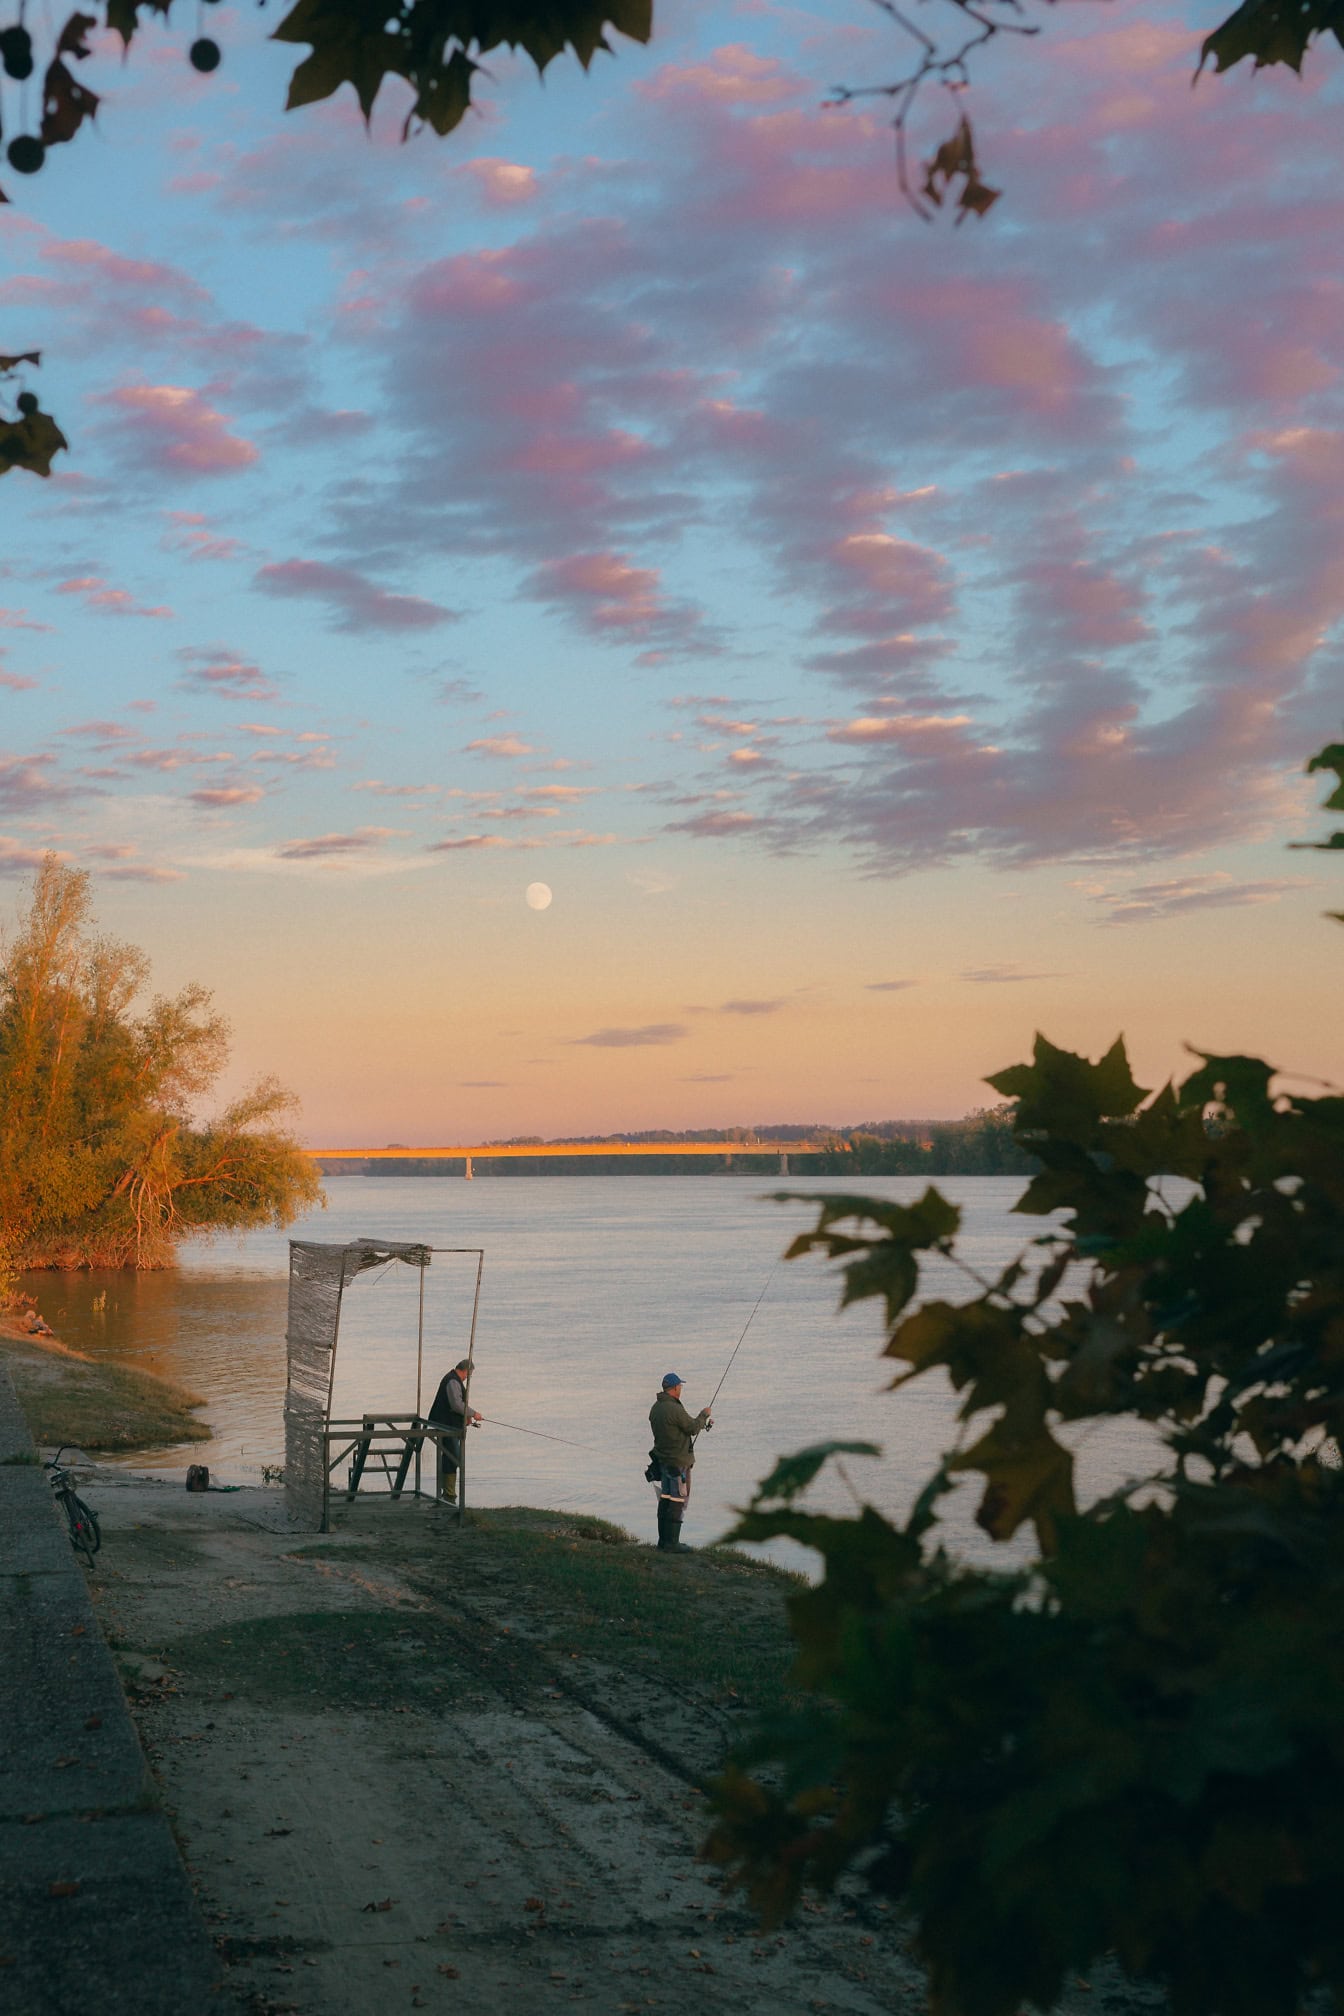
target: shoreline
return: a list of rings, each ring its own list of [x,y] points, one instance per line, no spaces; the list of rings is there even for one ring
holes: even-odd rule
[[[212,1430],[195,1416],[206,1401],[184,1388],[146,1371],[96,1359],[62,1342],[53,1332],[29,1332],[18,1313],[0,1310],[0,1349],[34,1442],[54,1448],[62,1445],[95,1454],[139,1453],[209,1440]]]

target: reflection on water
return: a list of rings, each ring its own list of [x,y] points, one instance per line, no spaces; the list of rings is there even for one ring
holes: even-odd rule
[[[717,1404],[715,1429],[700,1441],[689,1537],[703,1541],[722,1529],[780,1453],[825,1439],[863,1437],[883,1444],[882,1461],[852,1460],[849,1483],[886,1512],[903,1512],[953,1438],[954,1396],[932,1379],[888,1398],[876,1302],[836,1316],[836,1277],[814,1260],[778,1265],[784,1246],[814,1215],[805,1204],[772,1202],[747,1178],[350,1179],[329,1182],[329,1208],[290,1228],[294,1237],[339,1242],[362,1235],[485,1250],[472,1402],[486,1415],[536,1432],[488,1426],[472,1436],[469,1493],[477,1504],[529,1503],[585,1510],[651,1533],[653,1500],[642,1476],[649,1439],[647,1413],[665,1371],[681,1372],[692,1411],[708,1401],[767,1277],[770,1284]],[[288,1234],[261,1233],[186,1249],[178,1269],[160,1274],[31,1275],[26,1284],[62,1339],[94,1355],[144,1367],[202,1394],[213,1441],[155,1455],[155,1469],[205,1460],[220,1480],[247,1481],[282,1460]],[[416,1407],[418,1272],[398,1265],[368,1272],[346,1291],[333,1400],[336,1415]],[[1040,1225],[1012,1215],[1018,1178],[946,1178],[938,1186],[965,1211],[960,1253],[981,1273],[996,1272]],[[438,1253],[424,1283],[422,1399],[467,1346],[475,1272],[474,1254]],[[1089,1497],[1151,1467],[1152,1442],[1145,1431],[1109,1424],[1079,1447],[1080,1486]],[[940,1261],[929,1268],[922,1292],[960,1299],[971,1291],[966,1275]],[[957,1545],[984,1554],[963,1493],[949,1521]],[[923,1186],[911,1178],[866,1178],[865,1190],[909,1202]],[[851,1503],[841,1478],[828,1476],[813,1493],[818,1508],[841,1510]],[[810,1192],[844,1188],[836,1179],[805,1179]]]

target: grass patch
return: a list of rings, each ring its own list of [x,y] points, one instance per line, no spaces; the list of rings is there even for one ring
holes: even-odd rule
[[[259,1703],[320,1710],[329,1707],[461,1706],[479,1692],[479,1681],[463,1667],[459,1639],[427,1614],[410,1617],[355,1611],[325,1610],[237,1621],[174,1643],[163,1652],[164,1663],[186,1679]]]
[[[112,1452],[165,1446],[208,1439],[211,1431],[191,1411],[204,1403],[194,1394],[143,1371],[77,1357],[11,1347],[6,1355],[17,1397],[34,1441],[41,1445],[74,1446],[89,1451]]]
[[[500,1614],[514,1614],[532,1635],[544,1634],[548,1652],[597,1659],[655,1679],[674,1679],[678,1688],[744,1707],[762,1708],[784,1697],[795,1648],[787,1630],[783,1599],[802,1584],[800,1577],[725,1547],[671,1558],[603,1520],[512,1507],[471,1514],[460,1535],[462,1586],[474,1604],[487,1597]]]

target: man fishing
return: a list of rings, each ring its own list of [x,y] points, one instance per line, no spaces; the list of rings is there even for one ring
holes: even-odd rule
[[[648,1416],[654,1439],[652,1460],[658,1471],[658,1551],[693,1551],[680,1540],[681,1527],[690,1494],[695,1438],[713,1423],[709,1407],[693,1417],[681,1402],[683,1380],[677,1373],[667,1373]]]
[[[427,1418],[429,1426],[449,1431],[455,1439],[440,1443],[439,1496],[449,1504],[457,1499],[460,1439],[468,1426],[480,1425],[483,1417],[467,1405],[467,1386],[472,1367],[470,1359],[462,1359],[440,1382]]]

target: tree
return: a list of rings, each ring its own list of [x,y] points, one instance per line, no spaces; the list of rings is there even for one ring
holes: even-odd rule
[[[826,1578],[788,1605],[808,1713],[764,1726],[719,1784],[711,1852],[772,1918],[853,1867],[911,1912],[941,2016],[1010,2016],[1024,2000],[1049,2008],[1070,1976],[1111,1950],[1130,1973],[1163,1981],[1179,2016],[1290,2016],[1316,1988],[1344,2006],[1338,1876],[1344,1857],[1344,1094],[1301,1097],[1260,1058],[1206,1056],[1185,1083],[1150,1096],[1133,1081],[1122,1042],[1093,1064],[1037,1038],[1034,1059],[988,1081],[1016,1104],[1016,1135],[1042,1165],[1016,1209],[1065,1216],[966,1303],[915,1302],[922,1254],[955,1260],[959,1212],[933,1189],[909,1208],[865,1197],[821,1197],[818,1223],[789,1249],[844,1262],[844,1302],[882,1298],[896,1388],[941,1371],[959,1394],[962,1431],[901,1526],[866,1507],[853,1519],[809,1514],[796,1499],[834,1450],[819,1447],[780,1462],[733,1536],[753,1542],[784,1534],[821,1552]],[[1156,1470],[1082,1510],[1075,1497],[1072,1455],[1081,1429],[1119,1420],[1147,1424],[1164,1450]],[[963,1476],[980,1479],[979,1526],[997,1543],[1032,1528],[1039,1558],[1006,1571],[964,1566],[938,1545],[939,1502]],[[1344,812],[1344,743],[1312,760],[1339,780],[1328,805]]]
[[[89,877],[48,855],[35,876],[30,906],[0,965],[0,1215],[7,1261],[15,1267],[165,1266],[181,1239],[194,1233],[286,1224],[321,1195],[316,1171],[284,1124],[295,1102],[274,1080],[262,1080],[209,1121],[193,1122],[193,1106],[211,1090],[228,1058],[228,1030],[205,989],[190,984],[174,997],[155,997],[138,1016],[131,1011],[148,978],[148,961],[139,949],[92,933]]]
[[[387,0],[296,0],[274,31],[273,40],[308,46],[289,83],[287,111],[328,98],[348,83],[367,122],[387,77],[401,78],[414,94],[402,137],[428,127],[441,137],[456,129],[470,106],[483,55],[503,45],[524,51],[540,73],[568,49],[587,70],[598,51],[610,51],[608,31],[645,44],[653,33],[652,0]],[[938,0],[915,20],[892,0],[873,0],[917,52],[914,65],[893,81],[836,87],[832,103],[879,95],[892,103],[899,184],[917,211],[926,216],[955,193],[957,221],[987,212],[1000,194],[982,178],[971,120],[963,108],[975,53],[1000,35],[1035,37],[1053,0]],[[6,77],[24,84],[42,64],[37,130],[12,134],[5,159],[18,176],[38,173],[52,147],[67,144],[95,117],[100,99],[70,67],[90,58],[90,34],[102,25],[129,49],[143,14],[170,19],[174,0],[104,0],[103,15],[74,11],[39,53],[23,15],[0,30],[0,64]],[[1328,34],[1344,45],[1344,0],[1245,0],[1204,39],[1200,63],[1222,71],[1249,59],[1255,68],[1283,64],[1300,73],[1307,50]],[[11,415],[0,402],[0,476],[17,467],[47,477],[54,455],[69,445],[24,381]],[[957,100],[954,130],[923,162],[921,180],[912,184],[906,150],[908,122],[924,85],[941,84]],[[186,55],[198,72],[213,73],[223,60],[219,43],[198,33]],[[40,356],[32,351],[0,359],[0,382]]]

